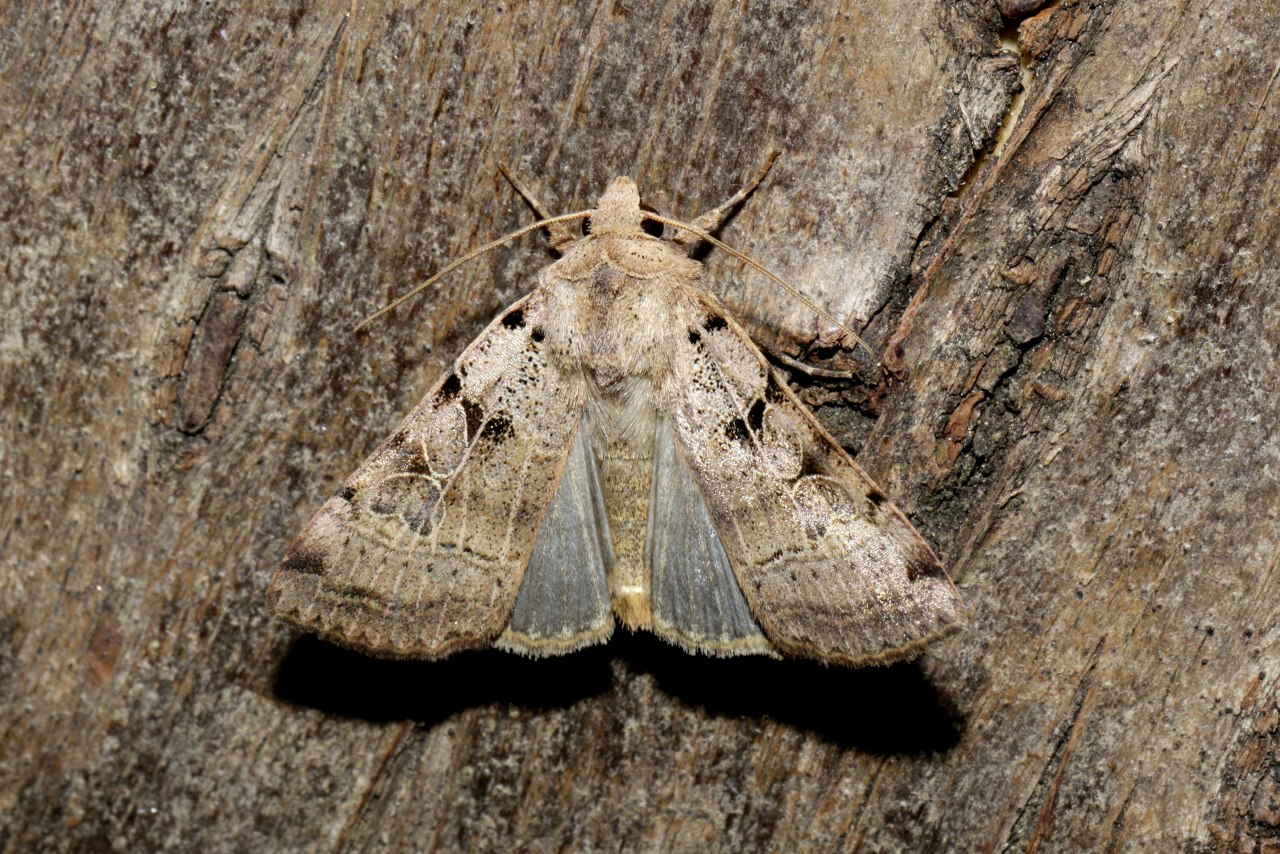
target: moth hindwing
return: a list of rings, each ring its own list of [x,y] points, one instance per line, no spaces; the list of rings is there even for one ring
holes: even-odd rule
[[[746,334],[701,284],[702,265],[688,256],[689,232],[662,239],[646,233],[635,182],[618,177],[591,211],[588,236],[558,241],[564,255],[541,273],[536,288],[488,325],[401,425],[355,472],[302,531],[270,584],[274,611],[306,630],[375,654],[437,659],[459,650],[492,646],[537,656],[564,653],[609,639],[617,617],[628,628],[649,630],[687,650],[715,655],[794,655],[853,666],[909,658],[962,623],[958,594],[931,550],[898,510],[826,432],[774,371]]]

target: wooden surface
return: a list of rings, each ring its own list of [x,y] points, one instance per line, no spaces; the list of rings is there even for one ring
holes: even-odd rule
[[[1274,2],[791,4],[262,3],[237,9],[124,1],[63,8],[14,1],[0,11],[0,445],[0,846],[2,850],[451,850],[1280,851],[1280,531],[1279,358],[1280,10]],[[550,255],[533,236],[479,260],[362,334],[354,323],[469,248],[531,219],[495,167],[508,161],[556,211],[583,208],[615,174],[633,174],[656,210],[689,217],[732,193],[774,147],[785,152],[772,175],[722,234],[862,330],[885,362],[831,348],[830,326],[732,258],[709,252],[708,275],[729,306],[775,350],[857,369],[855,382],[803,379],[799,391],[939,550],[970,608],[970,629],[911,664],[858,672],[790,662],[697,659],[638,635],[554,662],[472,653],[434,665],[368,659],[293,633],[268,615],[264,592],[276,562],[311,513],[494,313],[524,291]]]

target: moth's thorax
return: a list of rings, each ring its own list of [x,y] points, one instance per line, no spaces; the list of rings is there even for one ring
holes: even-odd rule
[[[563,258],[544,271],[538,296],[548,302],[546,344],[564,370],[590,374],[595,385],[607,393],[618,383],[638,376],[657,386],[667,374],[678,345],[677,336],[688,333],[679,318],[690,300],[700,294],[701,265],[674,245],[646,236],[637,238],[603,235],[586,239],[571,247]]]

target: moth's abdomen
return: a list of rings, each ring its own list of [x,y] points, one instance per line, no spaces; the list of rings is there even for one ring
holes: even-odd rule
[[[652,624],[650,600],[650,581],[645,562],[645,545],[649,514],[653,460],[652,433],[647,433],[647,443],[642,437],[615,432],[612,438],[605,439],[604,456],[600,463],[605,506],[614,543],[615,561],[608,577],[614,611],[623,624],[632,629],[649,629]]]

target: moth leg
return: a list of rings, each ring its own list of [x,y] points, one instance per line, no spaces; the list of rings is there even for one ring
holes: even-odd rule
[[[764,164],[756,176],[729,199],[716,207],[703,213],[693,220],[691,224],[706,232],[713,232],[721,226],[731,212],[755,190],[767,175],[780,153],[776,150],[772,150],[767,157]],[[687,246],[696,243],[702,239],[695,233],[686,231],[677,235],[673,240],[678,244]]]
[[[806,363],[778,351],[755,342],[759,346],[767,351],[770,356],[790,369],[798,371],[808,376],[844,380],[851,380],[855,377],[852,372],[820,368]]]
[[[498,167],[501,172],[541,219],[549,219],[553,216],[542,206],[529,188],[516,176],[509,169],[504,163],[499,162]],[[577,239],[567,224],[560,222],[546,226],[550,236],[551,247],[560,253]]]

